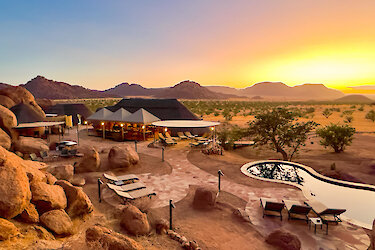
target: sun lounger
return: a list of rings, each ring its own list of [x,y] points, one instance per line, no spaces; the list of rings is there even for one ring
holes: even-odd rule
[[[327,207],[323,204],[317,201],[310,200],[307,202],[305,202],[305,204],[311,206],[313,211],[322,219],[324,223],[333,222],[337,223],[343,221],[339,218],[339,214],[340,215],[346,211],[346,209],[339,209],[329,208]]]
[[[48,152],[46,151],[40,151],[40,156],[41,154],[42,159],[44,159],[48,158]]]
[[[199,141],[200,140],[208,140],[209,134],[208,133],[204,133],[201,137],[195,137],[195,139]]]
[[[183,133],[188,137],[188,138],[193,139],[197,136],[196,135],[192,135],[190,131],[187,131]]]
[[[182,133],[184,132],[177,132],[178,137],[183,140],[183,139],[187,139],[189,138]]]
[[[305,220],[308,224],[308,219],[309,221],[308,215],[312,208],[298,201],[287,200],[283,200],[283,202],[288,213],[288,220],[291,219],[298,219]]]
[[[282,211],[284,207],[284,203],[276,201],[276,200],[265,198],[260,198],[260,203],[263,210],[263,219],[265,215],[271,216],[275,216],[280,217],[281,221],[282,219]]]
[[[162,142],[167,145],[173,145],[177,143],[175,141],[171,139],[165,138],[163,134],[159,133],[159,137]]]
[[[107,184],[108,188],[112,189],[113,190],[117,190],[126,192],[141,189],[146,188],[146,187],[143,183],[139,182],[134,182],[136,183],[125,184],[127,185],[122,185],[120,186],[108,183]]]
[[[144,188],[142,189],[126,192],[117,190],[113,190],[117,195],[124,199],[125,203],[128,200],[132,200],[144,197],[149,197],[150,199],[152,195],[156,195],[156,193],[152,190],[148,188]]]
[[[38,159],[37,155],[34,153],[32,153],[29,155],[31,160],[33,161],[37,161]]]
[[[165,136],[167,140],[168,139],[170,140],[177,141],[181,139],[178,137],[173,137],[168,133],[170,132],[165,132]]]
[[[122,185],[126,184],[126,182],[131,181],[135,181],[140,179],[136,176],[137,175],[132,174],[116,176],[111,175],[104,173],[103,176],[109,181],[113,184],[121,186]]]

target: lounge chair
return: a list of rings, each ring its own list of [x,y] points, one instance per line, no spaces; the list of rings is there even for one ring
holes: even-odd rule
[[[112,189],[113,190],[117,190],[127,192],[140,189],[146,188],[146,187],[143,183],[139,182],[134,182],[136,183],[125,184],[127,185],[122,185],[120,186],[108,183],[107,184],[108,188]]]
[[[166,139],[171,139],[169,140],[177,141],[181,139],[178,137],[173,137],[168,133],[170,132],[165,132],[165,135]]]
[[[208,133],[204,133],[203,135],[199,137],[200,136],[196,137],[194,138],[199,141],[204,140],[208,140],[209,134]]]
[[[107,180],[113,184],[121,186],[122,185],[126,184],[126,182],[129,182],[139,180],[139,179],[136,175],[132,174],[116,176],[111,175],[104,173],[103,175]]]
[[[133,200],[144,197],[149,197],[150,199],[152,195],[156,195],[156,193],[152,190],[148,188],[144,188],[142,189],[126,192],[117,190],[113,190],[117,195],[124,199],[124,203],[125,202],[128,200]]]
[[[183,139],[187,139],[189,138],[182,133],[184,132],[177,132],[178,137],[183,140]]]
[[[260,203],[263,210],[263,219],[265,215],[271,216],[275,216],[280,217],[281,221],[282,219],[282,211],[284,207],[284,203],[274,200],[266,198],[260,198]]]
[[[324,223],[333,222],[337,223],[343,221],[339,218],[339,214],[340,215],[346,211],[346,209],[339,209],[329,208],[327,207],[323,204],[317,201],[309,200],[311,201],[305,202],[306,205],[311,206],[313,211],[322,219]]]
[[[171,139],[165,138],[163,134],[159,133],[159,137],[161,141],[167,145],[173,145],[177,143],[175,141]]]
[[[42,159],[44,159],[48,158],[48,152],[46,151],[40,151],[40,156],[41,154]]]
[[[286,209],[288,213],[288,220],[291,219],[296,219],[305,220],[308,224],[308,219],[309,221],[308,215],[312,208],[298,201],[287,200],[283,200],[283,202],[285,205]]]
[[[193,139],[197,136],[196,135],[192,135],[190,131],[187,131],[183,133],[188,137],[188,138]]]
[[[65,148],[60,151],[60,153],[61,151],[60,156],[65,157],[69,156],[68,149],[65,149]]]

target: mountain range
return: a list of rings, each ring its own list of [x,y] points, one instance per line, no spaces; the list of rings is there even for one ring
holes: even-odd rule
[[[122,83],[112,88],[102,91],[90,89],[79,86],[47,79],[42,76],[37,76],[26,83],[21,85],[30,91],[36,98],[45,99],[68,99],[91,98],[126,97],[166,98],[189,99],[218,99],[241,98],[248,98],[264,100],[321,100],[331,100],[344,97],[344,93],[334,89],[328,88],[322,84],[304,84],[292,87],[280,82],[263,82],[257,83],[249,87],[241,89],[223,86],[202,86],[196,82],[188,80],[180,82],[172,87],[154,88],[146,88],[138,84]],[[9,85],[0,82],[0,89]]]

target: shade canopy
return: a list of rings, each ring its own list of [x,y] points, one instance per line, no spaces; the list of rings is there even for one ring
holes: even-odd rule
[[[108,116],[104,119],[102,120],[108,121],[125,122],[129,121],[126,119],[133,114],[122,108],[120,108],[120,109],[113,113]]]
[[[156,121],[160,121],[160,119],[147,111],[145,109],[141,108],[139,110],[127,117],[126,118],[126,122],[132,123],[136,123],[149,124]]]
[[[66,122],[33,122],[31,123],[21,123],[16,127],[14,127],[15,129],[30,128],[44,127],[48,127],[60,125],[64,124]]]
[[[99,121],[106,120],[106,118],[113,114],[112,112],[105,108],[103,108],[99,110],[87,118],[87,120],[97,120]]]
[[[216,126],[220,124],[219,122],[215,122],[199,120],[168,120],[166,121],[157,121],[152,123],[152,125],[160,127],[179,128],[201,128],[212,127]]]

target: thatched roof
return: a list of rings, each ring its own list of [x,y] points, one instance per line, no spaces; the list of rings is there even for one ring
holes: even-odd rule
[[[130,116],[126,117],[126,121],[130,123],[136,123],[149,124],[156,121],[160,121],[160,119],[147,111],[144,109],[142,108],[132,114]]]
[[[103,108],[99,110],[90,116],[86,118],[88,119],[86,120],[92,120],[103,121],[108,119],[105,119],[114,113],[109,110],[105,108]]]
[[[44,117],[39,113],[31,106],[27,104],[21,103],[17,105],[16,105],[9,109],[16,115],[17,121],[18,124],[25,123],[41,122],[44,121],[45,117]]]
[[[48,114],[67,115],[72,115],[73,123],[76,124],[78,123],[78,119],[77,114],[81,115],[83,119],[88,119],[86,118],[93,114],[92,113],[87,107],[85,104],[80,103],[78,104],[57,104],[53,106],[48,108],[45,112]]]
[[[127,117],[131,116],[133,114],[128,111],[122,108],[120,108],[115,112],[106,117],[104,120],[108,121],[125,122],[127,121]]]
[[[132,113],[133,113],[142,108],[154,115],[162,120],[200,120],[182,104],[176,99],[151,99],[133,98],[128,99],[123,99],[115,105],[106,107],[113,112],[117,111],[118,109],[123,108],[127,110]]]

